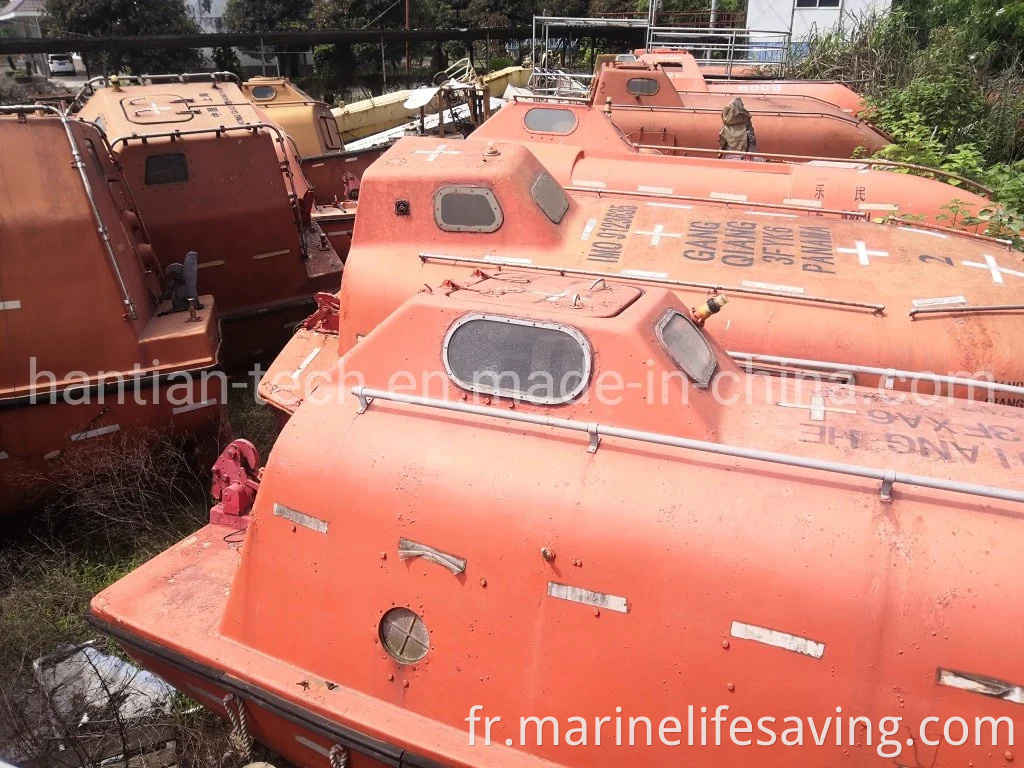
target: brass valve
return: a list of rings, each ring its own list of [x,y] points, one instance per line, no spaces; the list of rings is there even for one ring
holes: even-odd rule
[[[718,313],[728,302],[727,296],[723,295],[714,295],[709,297],[705,303],[699,307],[693,309],[693,314],[698,326],[702,327],[707,319],[713,315]]]

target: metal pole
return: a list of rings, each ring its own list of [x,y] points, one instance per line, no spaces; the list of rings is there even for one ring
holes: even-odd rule
[[[408,40],[406,40],[405,47],[405,68],[407,78],[410,74],[410,49]],[[405,29],[410,31],[410,0],[406,0],[405,5]]]

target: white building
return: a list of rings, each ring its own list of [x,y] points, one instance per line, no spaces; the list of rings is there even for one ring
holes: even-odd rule
[[[888,11],[892,0],[748,0],[746,19],[746,28],[750,30],[761,30],[791,33],[793,42],[805,40],[814,28],[823,33],[834,27],[842,20],[846,25],[872,13],[883,13]]]
[[[219,33],[223,31],[223,18],[228,0],[186,0],[186,7],[190,16],[196,21],[203,33]]]

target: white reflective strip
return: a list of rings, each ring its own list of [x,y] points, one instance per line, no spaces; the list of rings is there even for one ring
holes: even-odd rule
[[[172,409],[172,414],[176,415],[193,411],[216,405],[218,401],[215,399],[210,399],[205,401],[184,405]]]
[[[791,214],[756,211],[746,211],[747,215],[763,216],[768,217],[788,218],[793,219],[797,218],[797,215]]]
[[[573,586],[549,582],[547,592],[548,596],[623,613],[628,613],[628,604],[626,598],[593,591]]]
[[[198,265],[198,269],[202,269],[214,267],[223,266],[225,262],[222,260],[214,260],[207,262],[203,262]]]
[[[670,203],[653,202],[649,202],[645,204],[651,207],[669,208],[683,210],[690,210],[694,207],[690,205]]]
[[[6,311],[19,310],[22,306],[20,300],[9,300],[7,301],[0,301],[0,311]]]
[[[667,194],[673,194],[673,189],[671,188],[656,186],[638,185],[636,191],[644,193]]]
[[[9,454],[8,453],[4,451],[0,451],[0,460],[5,460],[9,458]]]
[[[602,181],[580,180],[573,179],[571,183],[574,186],[594,188],[606,188],[606,183]]]
[[[935,237],[942,239],[948,239],[948,235],[938,232],[910,227],[902,227],[903,232],[904,231]]]
[[[293,372],[290,376],[291,380],[296,380],[299,376],[317,356],[320,352],[322,348],[318,347],[312,351]]]
[[[120,430],[120,426],[115,424],[71,435],[71,441],[79,441],[117,432]]]
[[[52,451],[44,455],[43,458],[45,461],[49,461],[54,460],[60,457],[62,451],[58,449],[59,450]]]
[[[301,735],[295,735],[295,739],[298,743],[323,756],[330,758],[330,750],[316,743]]]
[[[288,507],[281,504],[275,503],[273,509],[274,516],[282,517],[292,522],[320,533],[326,533],[328,529],[328,521],[312,516],[306,514]]]
[[[912,305],[917,308],[926,307],[966,304],[968,300],[963,296],[950,296],[948,297],[922,299],[916,299],[912,301]]]
[[[253,256],[253,260],[260,260],[268,258],[275,256],[284,255],[291,253],[290,249],[277,250],[279,251],[268,252],[257,254]]]
[[[324,162],[320,162],[318,163],[314,163],[311,167],[318,168],[322,167],[326,164]]]
[[[746,195],[740,194],[717,192],[710,192],[709,195],[710,198],[729,201],[744,202],[748,199]]]
[[[344,162],[348,163],[349,162],[353,162],[359,159],[356,157],[347,157],[349,158],[345,158]]]
[[[745,280],[740,284],[745,287],[763,290],[768,290],[799,294],[805,294],[805,289],[801,287]]]
[[[1019,704],[1024,704],[1024,686],[1016,685],[995,680],[982,679],[975,679],[959,673],[948,670],[939,669],[938,684],[958,689],[977,693]]]
[[[532,259],[524,258],[497,256],[489,254],[482,257],[487,261],[494,263],[518,265],[528,265],[533,263]]]
[[[587,220],[580,237],[581,241],[585,241],[589,240],[591,234],[595,227],[597,223],[597,219],[591,218]]]
[[[620,274],[624,276],[643,278],[665,279],[668,277],[668,273],[650,271],[640,270],[621,270]]]
[[[783,200],[783,204],[790,205],[821,208],[823,203],[819,200],[812,200],[793,198],[786,198]]]
[[[868,211],[894,211],[899,210],[899,206],[894,204],[886,203],[861,203],[857,206],[859,210]]]
[[[738,639],[746,639],[821,659],[825,650],[825,644],[790,634],[754,625],[733,621],[731,628],[731,636]]]

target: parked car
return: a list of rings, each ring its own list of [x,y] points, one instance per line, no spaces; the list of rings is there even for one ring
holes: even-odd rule
[[[62,75],[76,75],[76,69],[71,54],[51,54],[47,56],[47,63],[51,76]]]

